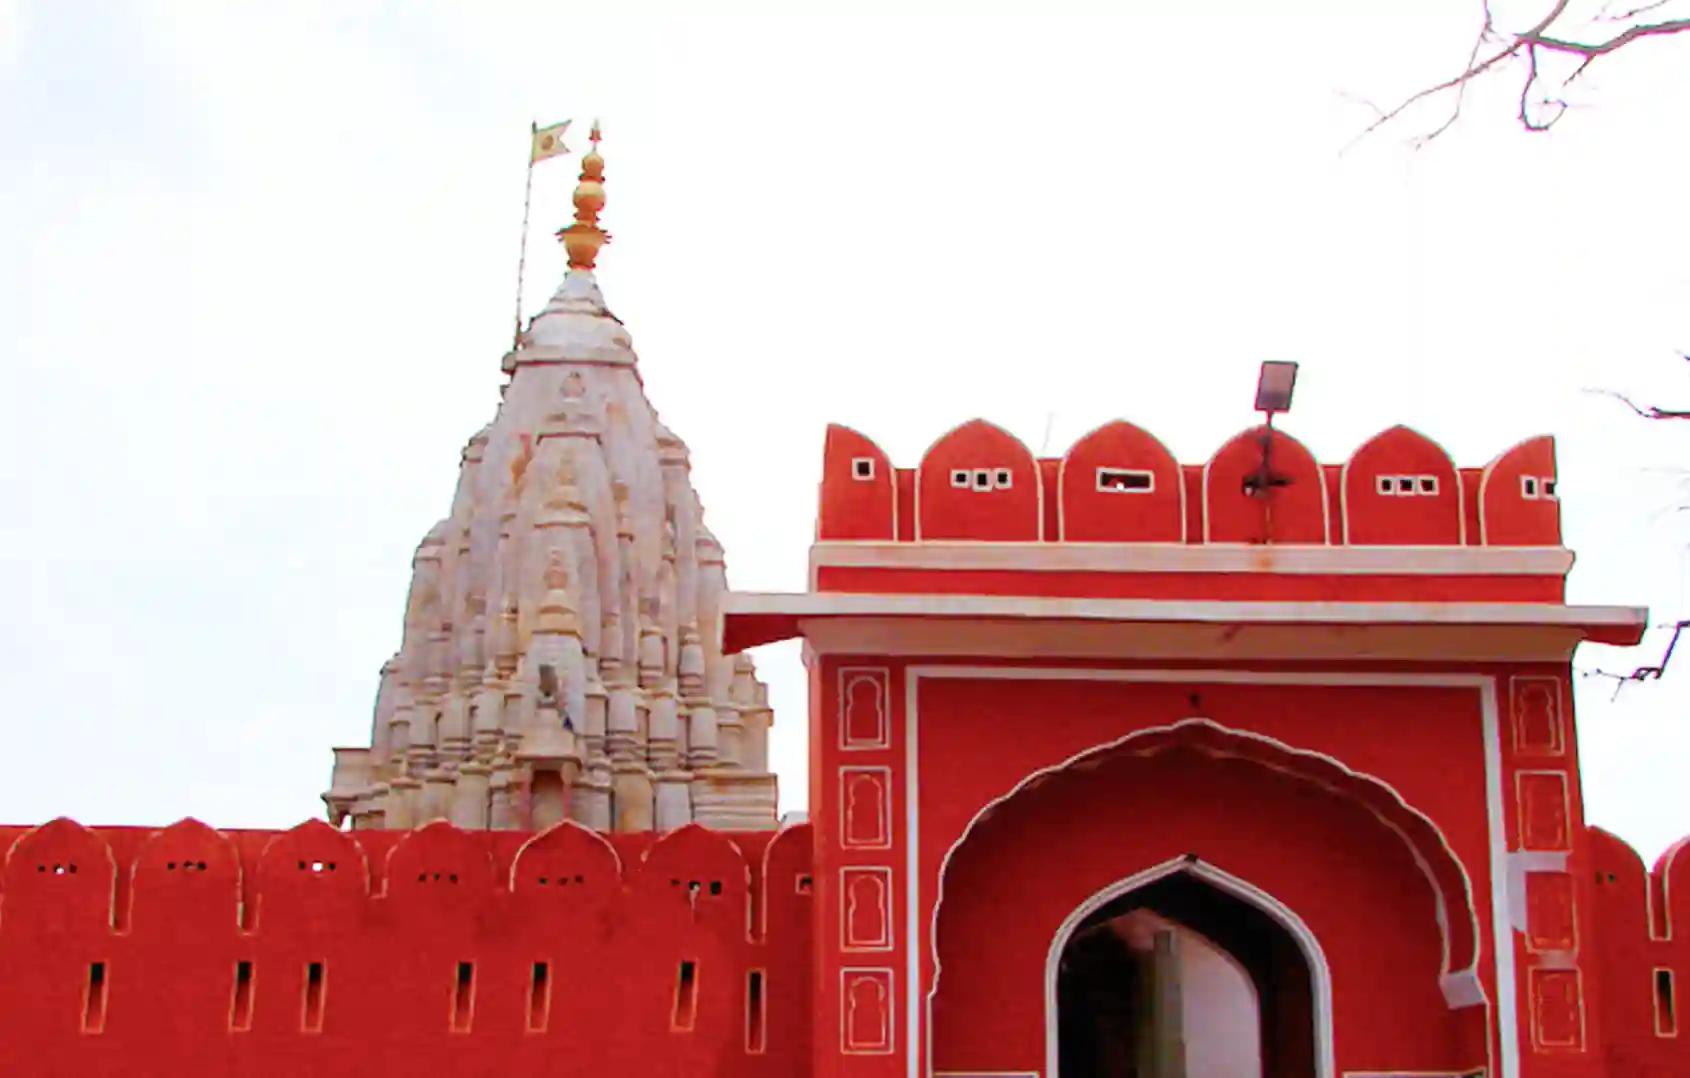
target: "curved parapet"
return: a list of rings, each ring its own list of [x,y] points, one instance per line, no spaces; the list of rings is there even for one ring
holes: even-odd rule
[[[1276,429],[1258,427],[1240,433],[1223,445],[1204,467],[1204,541],[1218,543],[1324,544],[1329,541],[1327,494],[1321,468],[1311,453],[1299,441]]]
[[[5,915],[0,928],[55,935],[110,929],[117,868],[110,847],[100,836],[72,820],[61,817],[26,832],[13,843],[5,858],[4,877]]]
[[[825,437],[817,528],[817,540],[893,540],[896,536],[896,485],[893,467],[887,454],[871,440],[857,431],[838,424],[829,424]]]
[[[1074,443],[1062,459],[1058,477],[1060,539],[1072,542],[1184,542],[1186,537],[1185,487],[1178,462],[1162,443],[1144,429],[1118,419],[1095,429]]]
[[[1461,479],[1449,455],[1431,439],[1407,427],[1396,426],[1376,435],[1357,449],[1343,467],[1340,486],[1345,542],[1351,545],[1459,545],[1465,541]]]
[[[1481,541],[1488,546],[1552,546],[1561,544],[1558,479],[1553,437],[1538,436],[1519,443],[1488,463],[1481,474],[1479,492]]]
[[[927,450],[918,469],[916,481],[917,540],[1037,541],[1042,538],[1042,494],[1039,471],[1032,454],[1020,440],[1001,428],[982,419],[974,419],[946,433]]]
[[[256,869],[257,912],[253,923],[272,931],[312,930],[331,922],[350,923],[361,911],[369,896],[369,867],[363,850],[351,837],[319,820],[310,820],[272,838],[260,854]]]
[[[613,847],[599,834],[570,820],[564,820],[529,839],[518,851],[512,863],[510,885],[513,894],[520,896],[555,896],[556,900],[573,905],[606,900],[619,894],[622,883],[622,865]]]

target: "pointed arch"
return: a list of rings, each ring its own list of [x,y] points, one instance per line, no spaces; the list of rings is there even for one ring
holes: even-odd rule
[[[825,435],[816,538],[820,541],[851,540],[894,540],[897,535],[896,479],[890,458],[873,440],[853,429],[839,424],[829,424]]]
[[[978,417],[960,425],[937,439],[922,457],[915,476],[916,521],[915,540],[1038,541],[1043,538],[1043,490],[1037,462],[1028,447],[1008,431]],[[966,475],[966,486],[958,480]]]
[[[1162,442],[1144,429],[1118,418],[1093,429],[1071,445],[1058,466],[1058,539],[1070,542],[1185,542],[1187,531],[1186,490],[1179,463]]]
[[[1353,453],[1341,468],[1339,487],[1344,540],[1347,545],[1462,545],[1466,538],[1464,503],[1461,477],[1449,454],[1431,438],[1400,424],[1373,436]]]
[[[1204,466],[1202,479],[1204,508],[1204,542],[1219,543],[1329,544],[1330,540],[1328,493],[1322,469],[1311,452],[1293,437],[1275,428],[1258,426],[1239,433],[1222,445]],[[1245,487],[1262,469],[1265,452],[1274,482],[1265,494],[1250,494]]]

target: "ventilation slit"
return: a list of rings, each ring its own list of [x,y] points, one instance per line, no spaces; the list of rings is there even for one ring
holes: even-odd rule
[[[323,1025],[325,986],[325,965],[321,960],[307,963],[304,994],[301,1029],[306,1032],[321,1032]]]
[[[253,996],[253,963],[247,959],[236,962],[231,1008],[230,1029],[234,1031],[246,1031],[251,1029]]]
[[[457,964],[450,1029],[455,1033],[465,1033],[470,1031],[472,1022],[474,995],[474,962],[461,961]]]
[[[1666,1037],[1676,1036],[1678,1031],[1676,1016],[1674,973],[1671,969],[1658,968],[1653,971],[1654,982],[1655,1023],[1657,1036]]]
[[[746,1005],[747,1020],[745,1049],[748,1054],[761,1054],[765,1052],[765,1038],[764,971],[760,969],[748,970]]]
[[[679,965],[671,1026],[675,1031],[691,1031],[694,1027],[697,1006],[696,983],[696,963],[691,960],[682,960]]]
[[[85,1033],[102,1033],[105,1024],[107,993],[106,965],[102,960],[89,963],[88,978],[81,1029]]]
[[[538,961],[533,963],[528,1008],[527,1029],[532,1032],[544,1031],[547,1025],[550,990],[548,962]]]

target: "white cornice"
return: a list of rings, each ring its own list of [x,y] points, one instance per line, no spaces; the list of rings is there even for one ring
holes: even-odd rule
[[[1573,552],[1562,547],[1352,546],[1140,543],[1097,543],[820,541],[812,545],[810,559],[811,579],[823,567],[1054,572],[1167,573],[1271,573],[1301,575],[1449,575],[1564,576],[1573,564]]]

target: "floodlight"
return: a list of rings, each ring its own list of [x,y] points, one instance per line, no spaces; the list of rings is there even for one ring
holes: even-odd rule
[[[1256,410],[1270,415],[1290,410],[1298,366],[1295,361],[1265,361],[1261,364],[1255,404]]]

